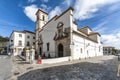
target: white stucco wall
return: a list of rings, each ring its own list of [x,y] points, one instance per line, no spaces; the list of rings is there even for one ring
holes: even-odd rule
[[[73,14],[72,10],[70,10],[68,11],[61,16],[60,17],[56,17],[49,22],[44,26],[42,31],[38,34],[42,35],[43,45],[42,51],[48,56],[48,53],[50,53],[53,58],[55,55],[55,41],[53,40],[56,32],[57,32],[57,26],[59,22],[63,22],[64,26],[63,24],[63,29],[70,27],[71,31],[70,38],[71,45],[70,46],[72,47],[71,50],[72,52],[73,50],[73,54],[71,54],[73,57],[73,59],[77,59],[84,58],[92,57],[102,55],[102,44],[100,44],[100,40],[99,40],[98,36],[90,36],[91,39],[94,40],[98,41],[98,43],[95,42],[87,39],[78,35],[74,34],[72,34],[72,30],[77,31],[77,24],[76,26],[73,22]],[[83,32],[87,33],[88,34],[93,31],[89,30],[91,29],[86,28],[82,30],[84,31]],[[49,43],[49,51],[47,51],[47,43]],[[84,35],[85,35],[84,33],[80,32],[78,33],[80,33]],[[72,41],[75,44],[72,46]],[[100,51],[99,49],[100,46]],[[82,49],[82,54],[81,52]]]
[[[18,45],[19,40],[22,41],[22,47],[24,47],[25,41],[25,34],[24,33],[14,32],[14,46],[17,47]],[[23,37],[19,37],[19,34],[23,35],[21,36]]]
[[[34,44],[33,46],[33,42],[35,42],[35,39],[32,38],[35,37],[35,34],[26,32],[25,35],[25,45],[24,43],[25,47],[27,47],[31,48],[32,46],[36,47],[35,46]],[[30,46],[27,46],[27,42],[31,43],[30,44]],[[28,37],[29,35],[29,39]]]
[[[72,19],[71,17],[72,11],[70,10],[68,11],[60,17],[56,19],[57,18],[55,18],[48,23],[46,23],[48,24],[44,26],[43,29],[39,34],[43,35],[42,36],[43,42],[44,40],[43,45],[43,50],[42,50],[44,54],[45,52],[47,56],[49,52],[51,56],[54,57],[55,57],[55,41],[53,40],[56,32],[57,32],[57,26],[59,22],[63,22],[64,25],[63,26],[64,29],[70,27],[72,24],[71,25]],[[50,45],[49,44],[50,48],[48,49],[50,49],[48,53],[47,49],[47,45],[45,44],[49,43]]]
[[[77,25],[73,23],[72,28],[73,30],[77,31]]]
[[[22,54],[21,53],[21,51],[24,47],[25,41],[25,34],[20,32],[14,32],[13,35],[14,33],[13,42],[14,42],[13,53],[15,56],[18,55]],[[18,46],[19,41],[22,41],[22,46]],[[23,37],[19,37],[19,34],[23,35],[21,36]],[[20,50],[19,51],[19,49],[20,49]]]
[[[73,34],[74,48],[73,55],[73,59],[78,59],[92,57],[103,55],[102,48],[102,44],[98,43],[96,43],[87,39],[75,34]],[[99,52],[99,48],[100,46],[100,50]],[[81,54],[81,50],[82,48],[82,52]]]
[[[10,38],[10,46],[12,44],[14,45],[9,48],[12,49],[13,49],[13,54],[14,56],[19,55],[21,55],[21,53],[23,50],[24,47],[25,49],[27,41],[30,41],[31,46],[30,44],[31,47],[33,44],[34,41],[35,43],[35,39],[33,39],[33,35],[35,38],[35,34],[28,33],[26,32],[27,33],[20,31],[22,32],[18,31],[15,31],[11,34]],[[22,41],[22,46],[20,46],[18,45],[19,41]],[[27,35],[31,36],[30,37],[28,40]],[[21,36],[23,37],[19,37],[19,34],[23,35]],[[11,41],[12,39],[13,41],[12,43]]]

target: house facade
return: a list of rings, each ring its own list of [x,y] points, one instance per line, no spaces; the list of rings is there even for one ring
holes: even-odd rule
[[[30,31],[25,30],[23,31],[14,31],[11,33],[9,41],[10,45],[10,50],[13,54],[14,56],[18,55],[22,55],[21,54],[24,48],[32,48],[30,47],[35,46],[35,33]]]
[[[93,32],[88,26],[78,29],[78,26],[76,22],[74,21],[73,14],[74,9],[70,7],[68,9],[58,16],[59,15],[54,16],[53,18],[48,21],[48,13],[44,12],[44,11],[39,9],[36,13],[37,20],[36,21],[36,50],[41,56],[46,57],[63,57],[70,56],[71,59],[76,59],[92,57],[103,55],[103,51],[102,46],[100,39],[100,34],[96,32]]]
[[[112,50],[116,48],[115,47],[109,46],[103,46],[103,54],[106,55],[111,55],[115,52]]]

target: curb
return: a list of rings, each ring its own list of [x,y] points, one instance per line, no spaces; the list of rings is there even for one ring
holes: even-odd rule
[[[18,55],[18,57],[25,61],[25,57]]]

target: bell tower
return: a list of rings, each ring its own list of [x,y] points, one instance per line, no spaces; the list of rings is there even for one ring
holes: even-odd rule
[[[47,13],[44,11],[40,9],[38,9],[38,11],[36,13],[36,30],[41,30],[44,25],[48,22],[48,13]]]
[[[38,11],[36,13],[36,50],[38,50],[39,45],[38,47],[38,42],[39,38],[38,40],[39,36],[39,35],[43,27],[48,21],[48,13],[40,9],[38,9]]]

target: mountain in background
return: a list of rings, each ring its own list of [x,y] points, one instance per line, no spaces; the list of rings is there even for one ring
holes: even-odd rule
[[[9,41],[9,38],[7,37],[0,36],[0,44],[1,42],[5,42]]]

